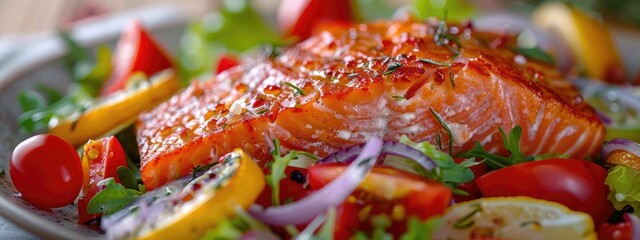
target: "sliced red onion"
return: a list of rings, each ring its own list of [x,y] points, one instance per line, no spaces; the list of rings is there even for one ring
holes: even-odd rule
[[[625,220],[630,222],[631,224],[631,239],[640,239],[640,218],[634,215],[629,213],[625,213],[624,216]]]
[[[369,139],[358,156],[346,169],[343,173],[330,183],[321,189],[312,193],[308,196],[291,204],[275,207],[271,207],[264,209],[260,206],[255,204],[248,210],[252,215],[259,220],[267,224],[276,226],[295,225],[306,223],[312,220],[317,216],[325,212],[331,207],[336,207],[343,203],[346,199],[357,187],[364,179],[376,163],[376,161],[381,151],[383,143],[381,139],[375,137]]]
[[[408,145],[396,142],[385,141],[382,147],[381,155],[392,155],[402,157],[413,160],[421,166],[427,171],[431,170],[437,166],[428,156],[416,149]],[[348,163],[352,161],[362,149],[362,145],[357,145],[350,148],[344,149],[334,153],[318,161],[318,163],[324,163],[339,162]]]
[[[620,138],[616,138],[605,144],[602,149],[601,153],[603,158],[606,159],[609,155],[612,152],[618,150],[626,151],[637,156],[640,156],[640,145],[637,143],[628,139]]]

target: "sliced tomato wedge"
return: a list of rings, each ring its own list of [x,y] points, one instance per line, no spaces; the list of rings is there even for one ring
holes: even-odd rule
[[[352,13],[352,8],[349,0],[284,0],[281,4],[278,13],[278,22],[281,29],[286,32],[287,36],[295,37],[300,41],[306,39],[310,36],[317,24],[325,22],[352,22],[353,18]]]
[[[435,215],[443,213],[450,203],[452,195],[451,190],[442,184],[408,172],[385,166],[376,166],[359,187],[337,211],[337,222],[334,237],[338,239],[350,236],[357,231],[371,232],[375,227],[375,222],[370,219],[384,218],[390,221],[390,226],[385,230],[398,237],[406,231],[406,221],[412,214],[423,220]],[[311,166],[308,172],[308,180],[312,191],[321,188],[338,176],[346,169],[346,165],[339,163],[330,163]],[[353,203],[357,211],[353,211]]]
[[[113,59],[113,72],[103,87],[101,94],[103,96],[109,95],[119,90],[124,89],[129,78],[136,72],[141,72],[149,76],[166,69],[174,67],[173,61],[169,54],[168,54],[138,21],[131,21],[125,28],[118,42]]]
[[[113,135],[99,140],[91,140],[84,146],[84,150],[82,158],[82,165],[84,173],[84,195],[78,201],[78,212],[79,216],[78,223],[85,223],[100,216],[100,214],[91,214],[87,212],[87,206],[92,197],[103,189],[103,186],[98,186],[97,183],[104,179],[112,177],[119,183],[120,182],[117,175],[117,168],[121,166],[127,166],[127,162],[125,153],[119,141]]]

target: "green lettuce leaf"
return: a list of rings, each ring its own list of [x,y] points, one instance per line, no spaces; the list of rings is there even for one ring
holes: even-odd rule
[[[615,209],[621,210],[628,205],[634,208],[634,214],[639,216],[640,212],[636,210],[640,208],[640,183],[640,171],[625,165],[616,165],[609,173],[604,182],[609,186],[610,191],[608,198],[613,204]]]

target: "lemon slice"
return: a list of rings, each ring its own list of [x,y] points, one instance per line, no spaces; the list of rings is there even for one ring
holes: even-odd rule
[[[557,203],[525,197],[498,197],[496,198],[484,198],[455,205],[449,209],[443,217],[444,223],[434,234],[434,239],[470,239],[474,238],[491,239],[596,239],[593,222],[589,215],[585,213],[572,211],[563,205]]]
[[[621,61],[610,33],[603,21],[580,10],[574,7],[569,7],[561,3],[550,3],[540,6],[532,15],[532,19],[535,24],[543,28],[552,30],[562,38],[570,47],[572,51],[577,57],[581,65],[581,70],[585,72],[588,76],[598,79],[606,79],[608,73],[616,69],[623,69]]]
[[[199,239],[210,229],[214,227],[227,218],[235,216],[240,209],[247,209],[259,196],[265,185],[265,177],[260,167],[242,149],[236,149],[223,157],[223,161],[200,176],[187,182],[178,180],[146,194],[139,203],[124,209],[112,216],[107,216],[108,226],[105,225],[105,218],[102,227],[106,230],[107,239],[182,239]]]

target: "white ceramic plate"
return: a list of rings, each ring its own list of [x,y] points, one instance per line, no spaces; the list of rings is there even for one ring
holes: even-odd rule
[[[29,89],[40,83],[62,90],[68,85],[71,79],[67,72],[63,68],[59,61],[66,51],[64,45],[56,36],[55,32],[50,32],[12,42],[13,46],[9,48],[4,48],[0,53],[0,168],[8,174],[8,164],[12,150],[27,135],[18,131],[17,118],[21,112],[16,100],[18,92],[22,89]],[[134,18],[139,19],[171,52],[175,52],[188,20],[185,13],[178,6],[162,6],[127,12],[91,20],[77,24],[70,31],[72,36],[83,46],[91,48],[104,43],[113,45],[117,41],[119,34],[125,23]],[[0,215],[26,230],[40,237],[50,239],[78,239],[99,238],[103,235],[99,230],[76,224],[77,216],[75,206],[69,206],[51,211],[38,210],[22,200],[17,194],[10,180],[6,174],[0,178]]]

